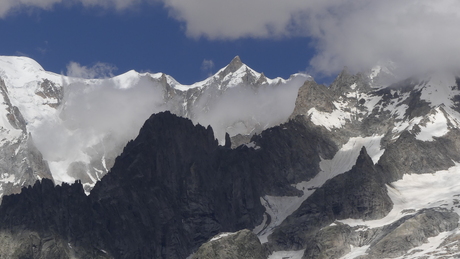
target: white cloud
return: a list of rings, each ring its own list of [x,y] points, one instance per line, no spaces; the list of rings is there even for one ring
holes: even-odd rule
[[[128,88],[124,88],[111,78],[99,80],[95,80],[91,83],[77,81],[65,86],[63,103],[59,115],[60,120],[53,120],[45,121],[34,131],[34,141],[47,161],[63,166],[62,170],[67,170],[67,163],[78,161],[89,162],[88,152],[105,138],[111,139],[103,144],[107,145],[107,152],[121,151],[122,147],[130,140],[135,138],[144,122],[152,113],[156,113],[166,109],[163,98],[163,89],[159,84],[146,77],[142,77],[135,83]]]
[[[215,65],[213,61],[214,60],[210,60],[204,59],[202,63],[201,68],[202,71],[207,73],[207,76],[211,76],[213,72]]]
[[[305,81],[305,77],[298,77],[285,84],[277,85],[264,85],[255,88],[247,85],[241,85],[229,88],[221,94],[217,87],[211,87],[206,89],[194,105],[192,109],[193,121],[202,125],[211,125],[217,138],[223,143],[226,132],[233,136],[239,134],[245,135],[254,133],[253,129],[258,133],[267,128],[277,125],[286,121],[293,112],[298,91]]]
[[[91,67],[83,66],[76,62],[70,62],[67,66],[67,76],[77,78],[91,79],[100,78],[104,78],[113,77],[113,71],[117,70],[117,68],[113,65],[105,63],[99,62],[94,65]]]
[[[18,11],[25,9],[36,8],[40,9],[49,10],[53,8],[57,4],[67,4],[72,3],[77,4],[81,4],[86,7],[95,7],[112,8],[117,10],[121,10],[129,8],[134,6],[142,2],[155,1],[153,0],[70,0],[72,1],[64,0],[0,0],[0,18],[5,18],[9,14],[13,12]]]
[[[294,13],[299,9],[306,6],[305,0],[235,0],[227,1],[205,0],[164,0],[165,6],[170,9],[172,16],[179,20],[186,22],[187,30],[187,34],[192,37],[206,36],[212,39],[236,39],[242,37],[262,37],[284,35]]]
[[[213,40],[233,40],[241,38],[273,38],[302,36],[310,38],[317,52],[311,62],[312,70],[326,75],[336,73],[345,66],[354,71],[363,71],[377,63],[393,61],[405,75],[430,69],[460,69],[460,52],[458,48],[460,44],[460,1],[455,0],[323,0],[168,0],[73,0],[72,3],[80,3],[87,7],[97,6],[119,10],[133,7],[145,2],[162,2],[169,11],[171,16],[184,23],[187,36],[194,38],[204,37]],[[65,2],[65,0],[0,0],[0,17],[5,17],[9,12],[23,8],[31,7],[50,9],[56,4]]]
[[[393,61],[405,75],[429,69],[460,69],[460,52],[458,48],[460,44],[460,1],[454,0],[345,0],[341,1],[331,0],[238,0],[226,1],[204,0],[164,0],[165,4],[172,16],[186,23],[187,34],[192,37],[206,37],[210,39],[235,39],[245,37],[267,38],[304,35],[311,38],[317,50],[316,55],[311,62],[312,68],[317,72],[327,74],[339,72],[345,65],[355,71],[363,71],[380,62]]]

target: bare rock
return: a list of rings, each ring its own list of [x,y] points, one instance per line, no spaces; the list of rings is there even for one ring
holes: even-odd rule
[[[218,235],[202,245],[192,257],[192,259],[225,259],[229,258],[240,259],[267,259],[267,253],[265,249],[261,244],[257,236],[249,230],[245,229],[234,233],[226,233]]]

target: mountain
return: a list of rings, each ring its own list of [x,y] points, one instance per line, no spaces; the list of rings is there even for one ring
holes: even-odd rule
[[[57,184],[64,182],[70,183],[81,180],[87,194],[93,187],[109,170],[127,142],[136,137],[142,125],[151,114],[166,110],[191,119],[195,124],[212,125],[219,140],[223,144],[226,131],[233,137],[238,135],[241,144],[252,135],[270,127],[286,121],[293,109],[297,91],[304,81],[311,78],[305,74],[296,74],[286,80],[280,78],[270,79],[243,64],[239,57],[235,57],[230,64],[205,80],[191,85],[182,85],[171,76],[160,73],[139,73],[134,70],[112,78],[94,79],[75,78],[45,71],[39,64],[30,58],[1,56],[0,61],[0,86],[5,106],[0,116],[3,120],[2,131],[2,146],[4,151],[0,156],[1,165],[0,180],[0,195],[18,192],[22,186],[27,186],[43,178],[53,179]]]
[[[350,74],[345,68],[330,86],[319,85],[308,76],[296,93],[292,108],[282,124],[258,128],[245,127],[257,131],[248,137],[226,135],[217,138],[212,125],[204,127],[196,123],[198,109],[212,114],[216,100],[225,103],[225,95],[250,90],[268,98],[257,89],[278,89],[289,85],[289,81],[265,79],[235,58],[229,65],[207,80],[185,88],[166,75],[158,75],[160,89],[170,89],[157,100],[186,100],[179,97],[185,94],[187,101],[174,110],[151,115],[144,123],[135,139],[128,142],[107,173],[98,181],[88,196],[84,181],[58,185],[45,178],[17,194],[4,196],[0,210],[0,254],[16,258],[223,258],[227,255],[242,258],[454,258],[459,256],[459,226],[460,130],[460,78],[453,73],[432,72],[389,84],[393,69],[380,66],[366,73]],[[84,123],[74,111],[71,100],[101,99],[94,84],[101,88],[107,87],[107,81],[89,80],[71,83],[76,89],[64,90],[63,99],[58,106],[61,120],[66,121],[69,131]],[[133,71],[121,80],[111,78],[109,82],[137,82]],[[142,88],[145,82],[156,81],[146,74],[135,85]],[[20,116],[11,108],[16,119],[8,125],[20,125]],[[233,142],[245,140],[241,146]]]

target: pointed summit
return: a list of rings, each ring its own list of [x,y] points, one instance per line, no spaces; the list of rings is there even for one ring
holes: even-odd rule
[[[229,67],[234,67],[236,69],[240,68],[243,64],[239,56],[238,55],[234,57],[228,66]]]
[[[237,56],[233,58],[233,59],[225,68],[220,74],[219,72],[219,76],[222,78],[231,73],[233,73],[237,71],[239,69],[244,65],[241,60],[239,56]]]

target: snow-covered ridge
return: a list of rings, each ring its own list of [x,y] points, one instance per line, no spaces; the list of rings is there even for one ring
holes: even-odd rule
[[[303,74],[296,74],[287,79],[270,79],[248,67],[237,57],[228,65],[206,80],[189,85],[181,84],[171,76],[163,73],[140,73],[134,70],[109,78],[85,79],[49,72],[32,59],[25,57],[0,56],[0,76],[5,82],[8,97],[12,105],[18,108],[25,120],[27,131],[33,138],[35,144],[47,162],[56,183],[73,182],[79,178],[88,190],[110,169],[116,156],[120,153],[124,145],[136,136],[143,123],[151,114],[166,110],[191,119],[196,123],[213,126],[216,137],[223,141],[225,132],[229,132],[232,136],[238,134],[252,134],[285,121],[289,116],[294,106],[297,90],[305,80],[311,80],[310,76]],[[3,113],[4,129],[14,132],[7,127],[9,123]]]

